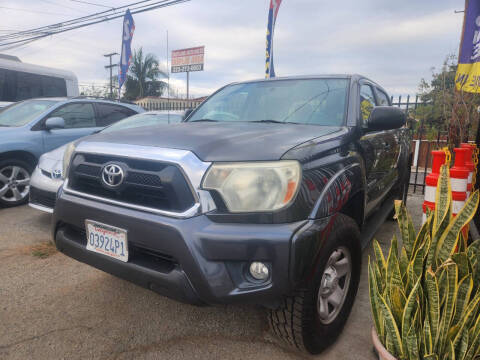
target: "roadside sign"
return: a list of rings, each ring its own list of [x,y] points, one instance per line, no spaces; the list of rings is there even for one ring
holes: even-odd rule
[[[204,46],[177,50],[172,51],[171,68],[171,73],[176,73],[198,71],[204,71]]]

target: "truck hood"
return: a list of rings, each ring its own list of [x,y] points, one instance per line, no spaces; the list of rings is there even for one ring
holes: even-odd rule
[[[205,122],[191,123],[187,122],[175,124],[158,125],[154,127],[145,127],[123,130],[111,133],[101,133],[90,136],[83,141],[114,143],[179,149],[192,151],[203,161],[258,161],[279,160],[289,149],[315,138],[327,136],[341,130],[341,127],[292,124],[234,122],[210,123]]]

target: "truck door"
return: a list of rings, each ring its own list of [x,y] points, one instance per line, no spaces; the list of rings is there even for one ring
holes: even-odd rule
[[[365,157],[367,196],[366,216],[368,216],[381,201],[388,192],[391,180],[389,178],[392,168],[392,135],[385,131],[368,131],[362,136],[359,142]],[[378,104],[372,84],[365,82],[360,82],[359,103],[362,120],[365,128],[372,110]]]
[[[386,171],[386,175],[384,183],[386,193],[395,185],[397,181],[399,176],[398,165],[401,151],[400,150],[400,143],[399,139],[400,131],[399,129],[393,129],[384,131],[385,149],[385,155],[389,162],[389,167],[385,169]],[[383,90],[376,86],[374,88],[378,107],[379,106],[389,106],[390,102],[387,94]]]

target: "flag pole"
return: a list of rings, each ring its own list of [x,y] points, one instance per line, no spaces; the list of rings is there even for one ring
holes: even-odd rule
[[[169,112],[170,108],[170,77],[169,58],[169,42],[168,29],[166,32],[166,51],[167,71],[167,109]]]

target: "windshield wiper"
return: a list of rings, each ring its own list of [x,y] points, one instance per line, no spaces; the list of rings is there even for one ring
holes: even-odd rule
[[[186,122],[218,122],[218,120],[210,119],[206,118],[204,119],[200,119],[188,121]]]
[[[282,123],[282,124],[286,122],[275,120],[269,119],[265,119],[263,120],[258,120],[252,121],[250,122],[259,123]]]
[[[301,124],[297,122],[295,122],[281,121],[269,119],[266,119],[262,120],[258,120],[252,121],[250,122],[257,123],[273,123],[290,124]]]
[[[0,127],[11,127],[8,125],[0,124]]]

